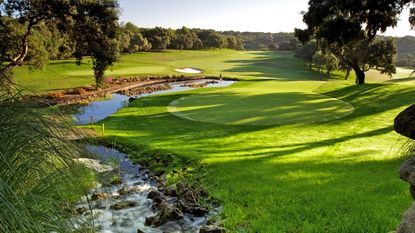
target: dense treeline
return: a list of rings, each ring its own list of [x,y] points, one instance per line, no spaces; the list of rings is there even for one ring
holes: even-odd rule
[[[272,50],[295,51],[300,45],[293,33],[274,33],[226,31],[222,32],[209,29],[200,29],[196,28],[192,29],[185,27],[176,30],[168,28],[157,27],[153,28],[140,28],[132,23],[122,23],[118,26],[117,35],[118,51],[124,53],[130,53],[142,51],[161,51],[167,49],[189,50],[210,49],[220,49],[225,48],[239,50]],[[68,35],[66,35],[53,24],[40,24],[35,27],[30,39],[33,49],[27,57],[36,56],[37,59],[29,59],[37,62],[31,67],[38,68],[43,66],[45,62],[51,59],[66,59],[74,56],[75,50],[75,45],[70,39]]]
[[[415,37],[411,36],[404,36],[406,37],[396,38],[396,40],[398,53],[397,62],[396,61],[397,66],[406,67],[410,67],[415,68]]]
[[[120,50],[124,52],[145,51],[153,50],[158,51],[167,49],[190,50],[206,49],[225,48],[239,50],[247,49],[248,50],[289,50],[293,51],[298,47],[299,43],[293,33],[274,33],[252,32],[245,32],[227,31],[221,32],[209,29],[200,29],[196,28],[192,29],[185,27],[175,30],[168,28],[154,27],[156,28],[140,28],[131,23],[120,24],[119,42],[121,46]],[[136,39],[132,40],[134,34]]]
[[[345,70],[346,74],[345,78],[348,79],[351,69],[347,64],[342,63],[340,59],[336,59],[331,53],[327,52],[322,53],[323,48],[314,40],[302,45],[297,47],[295,54],[296,57],[305,61],[309,64],[310,68],[314,67],[315,68],[320,71],[324,69],[330,74],[331,70],[338,69]],[[382,46],[387,48],[389,46],[390,50],[394,50],[395,46],[397,53],[392,55],[397,57],[393,58],[397,67],[407,67],[411,68],[415,67],[415,37],[410,36],[400,37],[392,37],[378,36],[375,41],[377,44],[382,43]],[[371,54],[375,54],[374,48],[372,48]],[[392,42],[387,45],[387,41]]]
[[[247,50],[296,51],[298,57],[302,58],[307,61],[312,61],[314,53],[309,55],[312,46],[304,46],[299,42],[294,33],[281,33],[248,32],[226,31],[222,32],[209,29],[192,29],[185,27],[176,30],[168,28],[157,27],[153,28],[140,28],[132,23],[128,22],[119,24],[117,31],[117,37],[118,51],[122,53],[132,53],[142,51],[160,51],[168,49],[188,50],[211,49],[220,49],[225,48],[239,50]],[[65,34],[53,24],[40,24],[35,27],[30,39],[30,44],[33,49],[29,52],[27,62],[33,68],[42,68],[47,61],[51,59],[67,59],[75,56],[75,44],[70,40],[69,36]],[[397,66],[413,67],[415,63],[415,37],[407,36],[400,38],[393,38],[396,44],[398,55],[396,61]],[[379,39],[392,38],[386,37],[378,36]]]

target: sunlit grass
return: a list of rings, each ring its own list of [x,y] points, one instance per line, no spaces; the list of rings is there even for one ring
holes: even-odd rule
[[[395,229],[403,212],[411,203],[406,184],[396,176],[401,159],[398,155],[403,139],[393,132],[392,123],[397,113],[414,101],[415,95],[410,85],[388,84],[380,82],[359,86],[353,85],[353,80],[344,81],[340,78],[315,87],[314,92],[344,101],[354,106],[354,112],[341,119],[316,123],[276,125],[233,125],[206,123],[186,120],[168,113],[168,105],[177,99],[212,93],[210,89],[201,89],[188,92],[149,97],[132,102],[128,107],[104,121],[109,139],[138,148],[163,149],[188,158],[196,159],[206,166],[201,182],[222,202],[224,223],[229,232],[386,232]],[[237,62],[246,65],[228,73],[240,77],[257,74],[246,78],[275,77],[274,83],[284,86],[291,79],[304,82],[308,85],[319,79],[319,75],[306,70],[301,62],[293,60],[290,54],[277,54],[264,52]],[[245,89],[249,93],[252,82],[242,81],[236,87]],[[263,90],[272,94],[272,88]],[[230,91],[234,87],[228,87],[225,91]],[[263,66],[270,66],[264,72]],[[304,86],[298,85],[300,91]]]

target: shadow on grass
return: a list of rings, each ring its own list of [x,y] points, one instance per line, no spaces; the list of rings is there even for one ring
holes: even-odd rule
[[[392,79],[385,82],[389,83],[400,83],[411,82],[415,81],[415,77],[409,77],[407,78]]]
[[[410,204],[410,197],[406,195],[407,185],[396,177],[395,171],[399,168],[399,160],[353,162],[329,162],[305,160],[279,164],[262,158],[252,159],[224,161],[208,164],[211,175],[207,174],[204,184],[208,185],[225,204],[224,218],[230,218],[235,222],[227,223],[231,231],[268,232],[385,232],[395,229],[403,212]],[[236,219],[233,213],[239,214]]]
[[[231,63],[236,67],[225,70],[225,72],[235,72],[240,73],[247,76],[254,77],[271,77],[278,78],[279,81],[291,81],[314,80],[321,80],[324,76],[317,72],[311,71],[307,69],[304,63],[295,58],[293,53],[288,53],[291,56],[287,56],[287,52],[283,54],[270,52],[266,53],[260,53],[252,52],[251,54],[257,55],[251,60],[246,59],[242,60],[230,60],[225,63]]]
[[[353,107],[346,103],[333,98],[313,93],[299,92],[291,92],[271,93],[251,95],[243,95],[243,93],[231,93],[233,92],[219,93],[205,93],[179,100],[174,107],[176,111],[174,114],[185,118],[189,118],[205,122],[231,124],[275,125],[311,123],[326,121],[343,117],[349,114],[353,111]],[[189,108],[192,110],[180,110]]]

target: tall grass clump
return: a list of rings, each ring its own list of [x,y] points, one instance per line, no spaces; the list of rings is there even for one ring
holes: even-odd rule
[[[86,192],[93,176],[73,160],[83,154],[83,148],[72,142],[68,138],[76,133],[62,116],[49,109],[46,111],[38,107],[36,103],[28,103],[28,101],[22,101],[18,95],[12,96],[10,91],[0,91],[0,232],[69,232],[73,230],[75,225],[71,220],[71,204],[80,198]]]

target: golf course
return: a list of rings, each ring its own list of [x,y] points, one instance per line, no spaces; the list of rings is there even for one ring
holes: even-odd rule
[[[230,232],[386,232],[394,230],[411,201],[407,184],[398,178],[397,171],[403,159],[401,155],[406,139],[393,132],[393,118],[415,100],[413,79],[401,75],[397,80],[374,72],[369,72],[366,85],[354,85],[354,77],[344,80],[342,71],[335,72],[330,79],[315,71],[308,70],[306,64],[287,52],[275,52],[216,50],[212,51],[172,51],[124,55],[106,76],[113,77],[160,75],[181,75],[173,69],[184,67],[196,67],[205,71],[203,75],[222,76],[226,78],[239,78],[238,82],[228,87],[208,88],[152,96],[131,101],[129,106],[95,125],[96,132],[101,132],[100,124],[105,124],[105,137],[108,141],[141,151],[134,160],[150,151],[173,154],[181,159],[192,161],[185,169],[189,179],[196,179],[223,207],[221,215],[225,228]],[[30,79],[25,77],[27,71],[24,66],[16,69],[16,82],[30,90],[50,91],[67,84],[69,88],[93,83],[89,62],[77,67],[69,61],[53,61],[42,71],[32,73]]]

